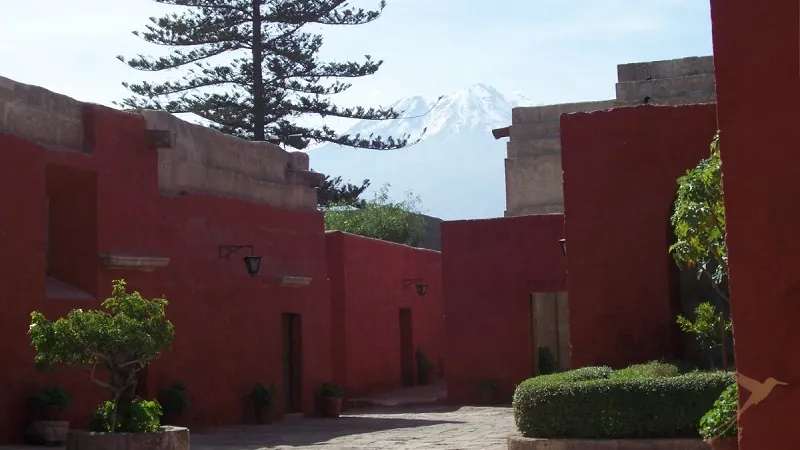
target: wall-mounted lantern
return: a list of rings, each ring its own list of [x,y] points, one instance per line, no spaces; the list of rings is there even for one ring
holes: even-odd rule
[[[559,242],[561,246],[562,252],[564,256],[567,256],[567,250],[566,243],[566,239],[559,239]]]
[[[230,255],[242,249],[250,249],[250,255],[243,257],[243,260],[246,266],[247,274],[253,277],[259,274],[262,256],[253,255],[254,249],[252,245],[219,245],[219,255],[220,259],[229,260]]]
[[[427,284],[423,283],[421,279],[408,279],[403,281],[405,286],[414,285],[417,295],[421,298],[425,296],[428,286]]]

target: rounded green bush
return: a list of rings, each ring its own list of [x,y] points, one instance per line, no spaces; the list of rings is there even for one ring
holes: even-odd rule
[[[522,436],[534,438],[664,438],[697,436],[700,419],[712,406],[721,393],[733,380],[731,374],[722,372],[712,373],[699,372],[669,377],[613,378],[611,368],[585,368],[574,371],[528,379],[519,385],[514,395],[513,404],[516,425]]]
[[[654,361],[644,364],[636,364],[623,369],[618,370],[611,374],[611,378],[633,378],[672,377],[680,375],[681,371],[677,365],[659,361]]]
[[[722,393],[714,403],[711,409],[701,418],[699,430],[701,437],[708,439],[716,437],[732,437],[738,435],[738,385],[732,382]]]

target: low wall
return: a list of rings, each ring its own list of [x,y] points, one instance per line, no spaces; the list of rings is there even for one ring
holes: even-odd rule
[[[527,438],[519,436],[510,436],[508,440],[508,450],[710,450],[710,446],[700,439],[610,439],[606,440],[538,439]]]

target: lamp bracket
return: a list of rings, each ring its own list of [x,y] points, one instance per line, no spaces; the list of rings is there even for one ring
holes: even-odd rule
[[[219,245],[219,258],[222,259],[228,260],[231,254],[243,249],[250,249],[250,256],[253,256],[254,248],[252,245]]]

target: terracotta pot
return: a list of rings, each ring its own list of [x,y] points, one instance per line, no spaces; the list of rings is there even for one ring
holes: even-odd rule
[[[319,397],[317,402],[318,404],[318,413],[320,417],[327,418],[337,418],[340,416],[342,407],[342,397],[335,398],[327,397]]]
[[[726,437],[707,439],[705,442],[710,446],[712,450],[738,450],[738,437],[735,436],[731,437]]]
[[[254,407],[254,412],[255,420],[256,424],[268,424],[272,423],[273,416],[272,409],[270,405],[258,405]]]

